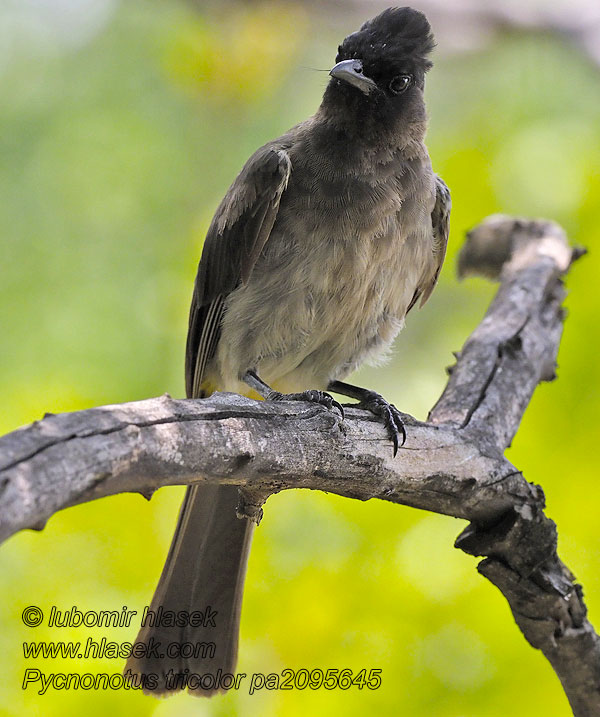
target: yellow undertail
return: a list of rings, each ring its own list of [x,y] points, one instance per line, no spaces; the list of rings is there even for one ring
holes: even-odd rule
[[[201,389],[203,393],[204,397],[208,397],[213,393],[219,390],[218,385],[210,381],[206,381],[201,384]],[[255,390],[248,388],[243,392],[241,392],[241,395],[256,400],[264,400]]]

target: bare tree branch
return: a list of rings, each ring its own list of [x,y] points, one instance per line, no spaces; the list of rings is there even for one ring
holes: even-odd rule
[[[308,404],[258,402],[232,394],[217,394],[205,400],[173,400],[170,396],[52,416],[0,438],[0,540],[24,528],[40,529],[51,515],[62,508],[120,492],[139,492],[148,498],[160,486],[204,481],[240,485],[240,514],[259,521],[267,496],[288,488],[312,488],[362,500],[377,498],[470,520],[470,524],[456,540],[457,548],[484,558],[477,569],[502,591],[525,638],[548,658],[561,681],[576,716],[600,715],[600,641],[587,619],[581,588],[557,555],[556,525],[544,515],[544,494],[503,457],[538,382],[552,379],[562,328],[562,276],[579,253],[568,246],[563,230],[549,222],[491,217],[470,234],[460,257],[460,273],[479,272],[500,280],[500,288],[483,321],[465,343],[444,391],[425,424],[406,415],[408,439],[395,459],[383,427],[365,412],[349,408],[345,422],[321,407]]]

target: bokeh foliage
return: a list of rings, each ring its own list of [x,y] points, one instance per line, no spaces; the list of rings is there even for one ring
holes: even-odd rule
[[[201,10],[183,2],[153,3],[129,0],[106,10],[103,26],[74,43],[43,22],[33,33],[12,1],[0,7],[4,51],[0,59],[0,212],[2,269],[0,287],[2,432],[39,418],[47,411],[66,411],[169,393],[183,396],[183,354],[189,298],[204,234],[214,209],[236,172],[255,148],[314,111],[327,79],[326,72],[341,36],[355,27],[298,4],[248,4]],[[121,660],[24,661],[22,640],[134,639],[136,630],[27,629],[19,619],[24,607],[141,610],[148,602],[162,566],[182,489],[161,490],[149,504],[138,496],[117,496],[55,515],[43,532],[16,535],[0,552],[4,591],[0,622],[3,639],[0,710],[19,715],[220,715],[389,714],[459,716],[570,714],[551,667],[521,637],[500,594],[475,572],[475,561],[451,548],[463,522],[374,501],[366,504],[317,493],[289,492],[270,498],[251,555],[243,615],[239,670],[249,674],[303,668],[383,668],[383,686],[378,690],[264,692],[250,697],[243,691],[207,702],[181,695],[161,703],[133,692],[50,692],[42,697],[20,688],[25,666],[52,672],[119,672]],[[600,625],[599,492],[596,486],[599,388],[597,254],[600,240],[600,75],[574,47],[552,36],[507,33],[480,51],[438,60],[426,87],[431,124],[428,142],[435,167],[451,187],[454,202],[450,251],[439,286],[426,308],[411,315],[389,366],[362,370],[356,381],[380,390],[403,409],[423,419],[445,383],[444,369],[484,311],[494,288],[477,278],[459,285],[454,276],[455,259],[464,231],[493,211],[549,217],[563,223],[573,240],[592,250],[569,276],[568,316],[559,359],[558,382],[539,387],[509,455],[530,481],[544,485],[550,515],[558,522],[561,555],[583,583],[592,620]]]

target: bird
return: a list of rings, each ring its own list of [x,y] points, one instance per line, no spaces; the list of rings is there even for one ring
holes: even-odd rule
[[[418,303],[425,304],[436,284],[445,255],[449,232],[450,190],[434,172],[424,140],[427,122],[424,94],[425,76],[432,66],[429,56],[436,44],[426,15],[409,7],[392,7],[371,19],[341,42],[320,106],[312,116],[257,150],[245,164],[218,207],[206,235],[191,301],[185,363],[186,393],[189,398],[204,398],[216,391],[232,391],[273,401],[292,400],[311,401],[343,415],[343,407],[329,392],[348,397],[384,422],[396,454],[406,435],[401,413],[378,393],[343,381],[360,364],[377,362],[387,354],[409,311]],[[158,620],[141,628],[136,642],[148,646],[148,654],[130,656],[124,669],[129,681],[142,680],[143,691],[160,696],[187,688],[192,695],[209,697],[227,689],[236,664],[243,587],[254,522],[236,516],[237,486],[197,484],[187,489],[167,559],[150,607],[154,614],[161,609],[180,617],[178,625],[167,625]],[[163,654],[167,644],[202,646],[189,656]]]

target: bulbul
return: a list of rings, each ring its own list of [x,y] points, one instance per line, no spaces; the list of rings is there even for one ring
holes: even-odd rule
[[[341,43],[321,105],[313,116],[257,150],[249,159],[220,204],[207,233],[193,293],[186,350],[186,396],[205,397],[214,391],[255,392],[267,400],[309,400],[342,410],[326,390],[359,400],[357,405],[376,414],[386,424],[396,452],[403,429],[400,413],[377,393],[345,383],[343,379],[364,362],[382,358],[403,325],[407,312],[420,300],[422,306],[434,289],[446,250],[450,204],[448,188],[433,172],[425,143],[426,117],[423,90],[434,40],[424,14],[407,7],[387,9]],[[238,489],[234,486],[198,485],[188,488],[169,553],[150,608],[174,613],[180,624],[156,619],[143,626],[137,639],[148,646],[148,654],[129,658],[124,674],[145,677],[144,690],[158,695],[187,688],[194,694],[208,696],[232,686],[223,676],[235,670],[243,585],[254,523],[236,516]]]

